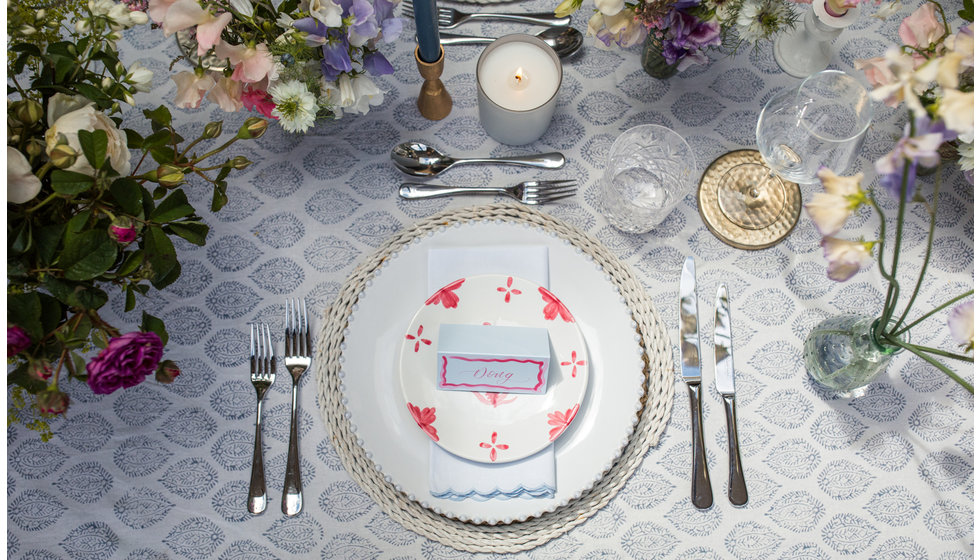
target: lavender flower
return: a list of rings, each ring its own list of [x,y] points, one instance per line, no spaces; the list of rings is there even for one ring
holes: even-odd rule
[[[678,64],[678,69],[682,70],[696,63],[704,64],[709,61],[704,51],[707,47],[721,45],[720,24],[716,19],[705,21],[684,11],[675,9],[668,15],[668,32],[663,42],[663,52],[666,62],[671,65]]]
[[[955,343],[959,346],[964,346],[967,351],[973,350],[974,346],[974,301],[969,301],[956,306],[950,313],[948,321],[948,325]]]
[[[377,76],[391,74],[395,71],[394,70],[391,64],[382,53],[376,51],[365,55],[364,60],[364,68],[372,75]]]
[[[942,120],[932,121],[927,115],[916,120],[917,136],[911,136],[911,126],[906,124],[904,135],[897,143],[893,150],[876,161],[875,168],[880,177],[879,183],[888,193],[897,198],[901,198],[903,185],[903,174],[906,178],[905,193],[905,201],[911,200],[915,193],[915,173],[919,164],[929,167],[939,164],[938,149],[943,142],[956,138],[956,131],[948,130]],[[907,174],[903,166],[906,161],[910,162]]]
[[[824,237],[821,242],[825,257],[828,261],[828,278],[840,282],[848,280],[872,260],[871,250],[874,244],[870,242],[858,241],[851,241],[830,237]]]

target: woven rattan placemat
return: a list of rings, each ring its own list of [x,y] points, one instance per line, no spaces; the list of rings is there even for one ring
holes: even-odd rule
[[[531,208],[515,204],[493,204],[446,211],[432,216],[392,237],[356,268],[345,283],[332,306],[325,311],[317,341],[316,372],[321,415],[333,444],[350,475],[390,517],[408,529],[443,544],[463,551],[485,553],[507,553],[523,551],[542,545],[584,522],[612,499],[639,465],[650,446],[656,444],[667,423],[674,391],[673,363],[670,343],[665,329],[651,300],[630,268],[594,239],[576,228]],[[618,290],[632,313],[644,351],[646,391],[636,427],[621,456],[592,488],[564,506],[535,518],[508,524],[486,525],[463,522],[437,514],[397,491],[368,457],[353,433],[343,404],[339,378],[341,349],[348,320],[363,288],[386,259],[416,239],[456,223],[471,221],[503,221],[534,225],[569,242],[600,265]]]

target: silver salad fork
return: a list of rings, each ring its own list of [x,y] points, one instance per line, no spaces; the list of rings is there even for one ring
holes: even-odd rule
[[[286,317],[284,363],[292,378],[292,406],[286,471],[282,501],[282,512],[288,516],[297,515],[302,509],[303,501],[298,446],[297,423],[298,387],[301,376],[309,369],[312,361],[311,340],[305,298],[301,301],[286,299]]]
[[[268,325],[262,324],[250,324],[250,379],[256,391],[257,398],[253,460],[249,490],[248,511],[256,515],[266,510],[267,502],[267,497],[264,470],[261,434],[262,412],[262,402],[265,394],[275,380],[276,361],[270,331]]]

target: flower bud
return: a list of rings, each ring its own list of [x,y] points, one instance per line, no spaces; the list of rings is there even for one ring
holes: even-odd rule
[[[243,156],[236,156],[231,160],[230,160],[232,167],[237,170],[241,170],[245,169],[253,163],[253,162],[249,160]]]
[[[45,19],[46,15],[46,10],[44,9],[38,9],[36,13],[36,17],[38,21],[42,21]]]
[[[60,169],[65,169],[71,167],[77,160],[78,154],[71,146],[66,143],[62,144],[59,144],[49,151],[49,157],[53,165]]]
[[[69,399],[68,395],[56,390],[47,390],[37,395],[37,404],[38,408],[42,413],[49,414],[62,414],[67,410],[69,403]]]
[[[25,24],[18,30],[20,35],[27,36],[33,35],[36,31],[36,28],[30,25]]]
[[[32,360],[28,366],[28,373],[30,377],[42,381],[47,381],[51,377],[53,370],[51,363],[47,359]]]
[[[222,121],[214,121],[208,123],[205,127],[202,134],[203,138],[211,139],[216,138],[221,135],[223,125]]]
[[[268,122],[258,117],[249,117],[239,129],[237,137],[240,139],[253,139],[261,137],[266,131],[268,127]]]
[[[91,24],[90,20],[86,19],[80,19],[75,22],[75,27],[77,32],[81,34],[87,34],[91,29]]]
[[[11,326],[8,326],[7,331],[8,340],[7,345],[8,358],[13,356],[27,349],[30,345],[31,341],[27,333],[22,327],[15,325]]]
[[[125,216],[120,216],[114,218],[109,227],[108,233],[111,239],[124,246],[134,241],[137,235],[136,227],[131,219]]]
[[[166,384],[172,383],[180,374],[181,372],[176,363],[171,360],[164,360],[159,366],[156,371],[155,376],[156,380],[161,383]]]
[[[28,125],[33,124],[40,120],[44,116],[44,112],[42,106],[31,98],[18,102],[16,111],[17,119],[23,123]]]
[[[34,158],[44,153],[45,149],[44,142],[39,138],[31,138],[25,147],[25,151],[30,157]]]
[[[157,168],[156,175],[156,180],[162,187],[176,187],[184,182],[184,175],[182,170],[174,164],[163,164]]]
[[[113,82],[112,78],[108,76],[107,76],[102,79],[101,84],[103,89],[107,90],[112,86]]]

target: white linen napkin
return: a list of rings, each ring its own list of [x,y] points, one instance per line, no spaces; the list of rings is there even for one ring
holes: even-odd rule
[[[431,496],[453,500],[473,499],[478,500],[521,498],[529,499],[554,497],[556,485],[554,443],[533,455],[523,459],[503,464],[479,463],[456,456],[430,441],[429,483]],[[428,257],[428,295],[457,279],[482,274],[506,274],[526,279],[549,289],[549,267],[547,246],[504,247],[456,248],[430,249]]]

